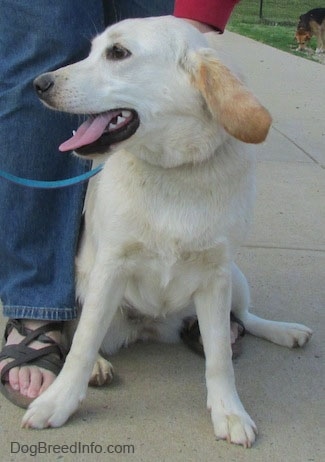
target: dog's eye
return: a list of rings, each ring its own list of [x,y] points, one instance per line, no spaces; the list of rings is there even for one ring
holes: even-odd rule
[[[130,51],[119,44],[115,44],[110,47],[106,49],[106,58],[109,60],[121,60],[126,58],[130,56],[131,52]]]

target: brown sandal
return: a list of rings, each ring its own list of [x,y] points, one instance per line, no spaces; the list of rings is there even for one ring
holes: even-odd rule
[[[192,350],[201,356],[204,356],[204,352],[203,345],[198,322],[196,315],[195,317],[186,318],[184,320],[182,328],[180,332],[180,336],[184,343]],[[243,323],[232,312],[229,319],[238,325],[238,336],[235,341],[232,345],[232,359],[235,359],[241,354],[242,350],[241,338],[245,335],[245,328]]]
[[[9,319],[7,323],[4,335],[3,346],[0,356],[0,361],[7,359],[13,360],[5,365],[1,371],[0,391],[7,399],[19,407],[26,408],[34,399],[22,395],[11,387],[6,379],[6,375],[12,368],[27,365],[32,365],[43,368],[52,372],[56,375],[58,375],[63,366],[68,352],[65,347],[56,342],[45,334],[51,331],[62,331],[63,322],[51,322],[33,330],[26,328],[23,324],[23,320],[19,319]],[[8,345],[4,345],[9,335],[13,329],[17,330],[19,334],[25,337],[19,344]],[[28,346],[32,342],[36,340],[48,345],[40,349],[34,349]]]

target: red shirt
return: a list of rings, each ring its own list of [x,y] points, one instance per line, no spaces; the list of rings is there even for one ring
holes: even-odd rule
[[[198,21],[209,25],[223,32],[232,11],[235,5],[240,0],[175,0],[174,11],[174,16]]]

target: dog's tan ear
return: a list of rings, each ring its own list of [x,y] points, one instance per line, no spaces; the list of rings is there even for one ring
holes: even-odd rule
[[[195,70],[192,70],[193,80],[193,84],[202,94],[213,117],[215,117],[229,134],[242,141],[248,143],[259,143],[265,140],[271,124],[272,119],[269,113],[259,102],[254,96],[232,73],[229,69],[213,56],[207,53],[198,53],[197,56],[200,62],[196,62]]]

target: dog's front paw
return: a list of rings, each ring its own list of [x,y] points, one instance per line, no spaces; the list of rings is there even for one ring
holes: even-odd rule
[[[49,427],[59,427],[64,424],[77,408],[82,398],[77,396],[70,389],[69,393],[56,391],[55,383],[40,396],[31,403],[22,420],[22,428],[30,428],[41,429]]]
[[[89,380],[89,385],[94,386],[101,386],[106,385],[112,382],[114,375],[114,370],[112,364],[101,356],[99,354],[95,363],[91,376]]]
[[[227,440],[227,442],[244,446],[246,448],[250,448],[254,442],[257,434],[257,429],[255,424],[248,414],[244,411],[239,413],[229,413],[214,411],[212,408],[211,415],[215,434],[218,440],[219,439]]]

